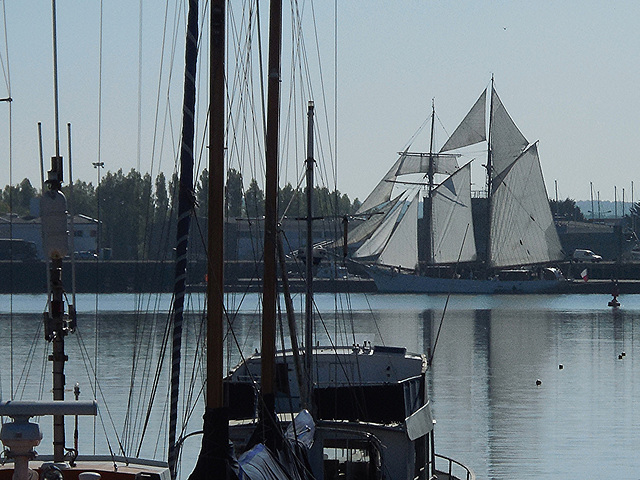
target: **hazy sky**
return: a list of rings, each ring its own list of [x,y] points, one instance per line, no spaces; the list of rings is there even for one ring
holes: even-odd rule
[[[630,200],[631,182],[635,180],[635,198],[640,197],[640,172],[636,150],[640,124],[640,35],[638,28],[640,1],[383,1],[338,1],[338,189],[362,200],[392,164],[398,152],[429,115],[433,98],[439,120],[450,134],[494,75],[496,88],[509,113],[529,141],[537,141],[549,196],[554,197],[554,180],[558,181],[560,198],[589,199],[589,181],[604,199],[613,199],[614,186]],[[58,0],[58,11],[62,152],[67,157],[66,122],[73,124],[74,176],[95,183],[96,171],[90,164],[100,158],[109,170],[136,168],[139,157],[142,171],[173,171],[174,139],[179,129],[184,26],[166,39],[164,66],[170,65],[172,45],[176,44],[172,82],[176,85],[168,99],[164,88],[158,103],[158,85],[169,80],[159,74],[166,5],[159,0],[143,2],[142,99],[140,144],[138,140],[138,75],[139,1],[109,0],[103,6],[102,121],[98,126],[98,77],[100,1]],[[37,121],[43,122],[45,159],[54,154],[51,64],[51,6],[47,0],[9,0],[0,2],[6,14],[13,120],[13,183],[27,176],[39,185]],[[312,4],[318,22],[328,105],[334,105],[334,1],[324,0]],[[0,102],[0,185],[8,184],[8,105]],[[0,53],[3,72],[0,97],[7,96],[7,58],[3,26]],[[416,148],[428,149],[428,128],[416,142]],[[167,7],[171,18],[184,5],[178,0]],[[309,1],[297,4],[308,15],[312,12]],[[474,181],[481,183],[482,167],[474,168]],[[438,147],[445,141],[444,132],[437,136]],[[334,112],[325,112],[332,124]],[[164,127],[170,135],[158,132]]]

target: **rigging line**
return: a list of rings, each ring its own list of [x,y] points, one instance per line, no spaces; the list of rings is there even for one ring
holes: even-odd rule
[[[200,389],[196,397],[195,401],[193,400],[195,388],[196,373],[202,369],[202,358],[200,346],[204,344],[204,316],[200,316],[200,327],[196,334],[195,345],[195,349],[193,357],[193,362],[189,371],[191,372],[189,380],[185,379],[185,386],[183,396],[183,409],[182,424],[180,434],[181,437],[185,431],[190,418],[194,411],[198,400],[204,390],[204,382],[201,382]],[[190,294],[188,302],[191,311],[194,311]],[[185,330],[188,334],[190,323],[186,321],[186,326]],[[189,338],[187,334],[185,338]]]
[[[156,366],[156,371],[153,378],[151,392],[147,406],[147,408],[142,430],[139,436],[138,448],[136,452],[136,458],[140,455],[142,445],[150,420],[153,405],[161,379],[162,368],[168,348],[170,337],[171,339],[171,324],[172,312],[170,312],[168,316],[169,321],[167,321],[160,349],[160,354]]]
[[[10,72],[10,68],[8,42],[7,26],[6,17],[6,2],[2,1],[2,5],[3,25],[4,29],[5,55],[4,59],[0,55],[0,64],[2,68],[4,78],[7,89],[8,97],[8,101],[11,101],[11,89]]]
[[[405,144],[403,148],[401,149],[403,152],[409,149],[417,137],[422,131],[429,123],[431,118],[431,115],[429,115],[418,128],[416,131],[409,139]]]
[[[321,98],[324,109],[324,118],[327,131],[327,138],[330,161],[333,167],[333,177],[334,191],[337,191],[338,168],[337,155],[337,139],[338,131],[337,127],[338,119],[337,114],[338,110],[337,101],[337,80],[338,76],[337,61],[338,46],[337,13],[337,0],[335,1],[334,39],[334,76],[334,131],[335,141],[333,147],[330,132],[329,119],[327,113],[329,110],[327,103],[327,95],[325,89],[323,66],[320,56],[320,44],[314,2],[311,3],[311,7],[313,22],[313,30],[315,41],[320,79]],[[322,141],[322,137],[317,135],[319,146],[318,151],[323,153]]]
[[[449,292],[446,299],[438,329],[430,357],[428,358],[427,367],[428,369],[431,366],[435,353],[441,331],[446,313],[449,301],[451,297],[451,292]],[[455,266],[454,270],[454,274],[453,278],[455,278],[457,274],[457,269],[459,265],[462,253],[466,240],[467,235],[469,230],[470,224],[467,224]]]
[[[334,163],[335,177],[337,180],[338,170],[338,144],[339,140],[338,131],[338,77],[338,42],[339,38],[338,31],[338,0],[334,0],[334,133],[333,158]],[[330,143],[329,152],[332,153]],[[327,128],[328,132],[329,128]]]
[[[1,100],[8,102],[9,111],[8,122],[8,146],[9,150],[8,154],[9,166],[9,238],[13,239],[13,172],[12,139],[12,105],[8,40],[6,16],[6,2],[2,1],[2,8],[5,46],[5,61],[1,62],[7,88],[7,98]],[[10,320],[10,385],[11,399],[13,399],[14,383],[14,342],[13,329],[14,325],[13,304],[14,298],[13,283],[13,241],[10,241],[10,269],[9,280],[11,289],[9,302]]]
[[[95,366],[91,362],[90,356],[82,336],[80,328],[77,328],[75,337],[78,344],[85,367],[89,366],[89,370],[87,370],[87,375],[89,379],[90,385],[94,398],[98,398],[98,392],[103,400],[103,406],[117,440],[117,442],[121,449],[121,453],[126,456],[125,452],[120,439],[106,398],[99,383],[91,383],[91,371],[96,372]],[[115,455],[111,445],[104,421],[104,416],[101,414],[98,415],[108,447],[112,460]],[[96,445],[96,434],[94,431],[94,452]],[[98,380],[97,379],[94,372],[94,380]],[[98,420],[94,419],[94,425]],[[102,414],[102,408],[100,412]]]
[[[449,132],[448,131],[441,120],[439,116],[436,113],[436,119],[437,119],[440,126],[443,130],[445,134],[445,138],[449,138],[450,136]]]
[[[203,360],[204,352],[200,347],[204,344],[204,340],[206,333],[206,317],[203,310],[200,319],[199,328],[196,335],[195,343],[196,347],[194,353],[189,383],[188,396],[185,388],[184,412],[181,430],[181,436],[183,435],[189,422],[195,411],[199,400],[204,395],[205,381],[200,382],[200,387],[194,399],[195,386],[196,382],[196,373],[200,371],[201,380],[205,378],[205,374],[203,370],[204,364]]]
[[[97,170],[98,180],[96,187],[97,215],[98,224],[97,229],[97,245],[99,250],[101,244],[100,239],[101,230],[100,223],[100,195],[99,197],[100,170],[104,165],[101,159],[102,105],[102,78],[103,62],[103,35],[104,13],[104,0],[100,0],[99,27],[99,31],[98,35],[99,39],[98,74],[98,117],[97,126],[98,130],[97,141],[97,159],[94,166]],[[95,305],[95,317],[94,362],[95,366],[94,373],[94,384],[97,385],[98,367],[98,340],[100,333],[100,319],[98,314],[99,308],[99,286],[96,282]],[[93,423],[93,435],[94,453],[95,455],[96,433],[96,420],[94,416]],[[99,264],[98,258],[96,258],[96,278],[99,278],[98,274]]]
[[[143,40],[142,32],[143,22],[143,0],[139,0],[139,22],[138,27],[139,31],[138,42],[138,85],[137,100],[138,104],[137,113],[137,150],[136,154],[137,164],[137,171],[140,172],[141,164],[141,131],[142,129],[141,124],[142,120],[141,116],[142,106],[142,90],[143,52],[142,48]]]
[[[157,141],[159,123],[160,111],[160,95],[163,78],[165,53],[167,32],[168,18],[169,2],[166,2],[164,19],[162,41],[161,40],[160,62],[158,80],[156,94],[156,101],[154,119],[154,127],[153,137],[151,143],[151,171],[153,171],[153,166],[155,157],[155,153]]]
[[[43,344],[42,349],[43,353],[41,358],[42,358],[41,370],[40,385],[38,397],[41,401],[44,396],[45,373],[47,362],[48,364],[48,359],[47,344]],[[25,382],[23,385],[23,391],[20,398],[23,398],[25,389],[27,385],[27,382],[25,378]]]
[[[24,395],[24,391],[27,385],[27,379],[36,356],[35,354],[37,347],[40,343],[41,332],[43,324],[42,322],[38,322],[38,327],[34,335],[27,353],[28,361],[24,363],[23,367],[20,373],[15,390],[11,389],[11,399],[15,398],[22,398]],[[44,388],[44,371],[45,367],[43,365],[40,380],[40,396]],[[43,362],[46,366],[46,360],[47,356],[46,351],[47,350],[46,345],[44,347]],[[18,390],[22,387],[22,392],[18,396]]]
[[[153,354],[149,353],[155,351],[155,345],[157,317],[157,303],[155,309],[147,314],[143,315],[139,314],[139,310],[136,311],[135,336],[132,366],[132,379],[130,380],[129,397],[127,405],[125,426],[123,429],[123,438],[131,440],[132,444],[134,442],[133,437],[138,430],[139,418],[142,413],[142,407],[143,401],[147,396],[147,383],[145,380],[151,377],[150,373],[152,365],[151,359]],[[139,377],[143,379],[140,386],[140,394],[136,396],[135,408],[132,407],[131,396],[135,393],[135,377]],[[138,365],[139,359],[138,351],[146,353],[142,357],[143,362],[141,375],[135,375],[139,370]],[[143,344],[146,338],[148,345],[146,348]],[[132,415],[132,408],[136,414]],[[140,324],[144,327],[140,330]],[[129,420],[133,416],[133,421]],[[147,325],[151,326],[147,329]]]

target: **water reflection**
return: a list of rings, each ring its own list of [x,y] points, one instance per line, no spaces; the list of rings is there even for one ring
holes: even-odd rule
[[[434,352],[427,380],[436,420],[436,441],[438,452],[469,464],[482,479],[517,479],[592,478],[603,475],[639,479],[640,461],[636,452],[640,437],[640,348],[635,325],[640,318],[640,299],[628,296],[620,310],[605,309],[591,296],[535,297],[453,298],[442,320],[442,297],[402,296],[355,296],[352,304],[357,310],[347,314],[326,299],[320,299],[316,330],[318,343],[362,344],[364,340],[396,346],[401,345],[418,352]],[[85,372],[85,365],[96,361],[104,399],[97,393],[103,414],[108,408],[120,433],[127,430],[131,435],[123,435],[125,446],[136,444],[147,414],[143,405],[153,389],[155,369],[164,335],[165,312],[154,316],[111,312],[98,315],[97,329],[94,315],[88,313],[80,316],[80,336],[70,337],[67,351],[72,362],[67,369],[67,388],[80,381],[85,399],[89,399],[93,377]],[[47,351],[40,334],[41,316],[37,313],[0,315],[0,337],[12,340],[0,342],[0,387],[3,400],[11,397],[46,398],[50,395],[50,365],[46,360]],[[204,367],[199,359],[203,343],[202,315],[188,315],[185,330],[185,379],[182,399],[199,397]],[[233,318],[234,336],[227,337],[229,367],[241,358],[236,345],[247,355],[260,347],[257,309],[246,308]],[[159,405],[149,412],[150,440],[141,447],[143,455],[163,458],[166,417],[164,393],[169,377],[164,370],[157,374]],[[200,439],[194,437],[185,447],[184,465],[191,465]],[[100,440],[101,425],[81,424],[81,441],[97,431]],[[202,407],[196,406],[187,431],[199,429]],[[127,426],[123,428],[126,406],[133,405],[137,413],[129,418]],[[42,454],[52,449],[46,438],[38,449]],[[104,441],[98,440],[97,451],[105,451]],[[288,345],[286,329],[278,334]],[[129,384],[134,384],[134,396],[128,393]],[[132,356],[141,361],[133,368]],[[13,358],[8,352],[13,342]]]
[[[636,478],[640,462],[636,454],[640,409],[637,354],[638,348],[635,330],[638,314],[634,311],[559,312],[543,310],[517,312],[495,309],[453,313],[447,316],[437,347],[430,375],[431,392],[437,421],[438,443],[446,452],[473,465],[480,478],[593,478],[593,472],[614,472],[622,478]],[[438,312],[430,310],[419,313],[424,325],[424,346],[433,346],[439,322]]]

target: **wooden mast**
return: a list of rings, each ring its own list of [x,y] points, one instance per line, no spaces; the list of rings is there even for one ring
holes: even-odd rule
[[[433,197],[434,175],[435,171],[434,164],[433,145],[434,137],[435,109],[434,100],[432,100],[432,108],[429,155],[428,176],[428,200],[423,207],[423,215],[426,221],[426,226],[428,230],[428,263],[433,266],[434,260],[434,252],[433,217]]]
[[[266,144],[265,218],[263,290],[263,311],[261,357],[261,383],[262,401],[260,413],[263,426],[267,427],[267,433],[265,440],[267,446],[273,447],[276,438],[268,433],[273,431],[271,427],[275,419],[275,356],[277,281],[276,261],[277,229],[277,213],[279,142],[279,119],[280,97],[282,25],[282,0],[270,0],[268,77]]]
[[[491,138],[493,115],[494,78],[492,74],[491,83],[490,100],[489,123],[487,139],[487,214],[486,243],[485,273],[488,273],[491,267],[491,226],[492,204],[492,161]]]
[[[216,478],[229,479],[228,448],[229,429],[228,422],[228,410],[225,406],[223,391],[223,336],[224,320],[223,287],[224,283],[223,272],[224,263],[222,238],[224,233],[224,141],[225,120],[225,0],[211,0],[210,65],[210,103],[208,227],[207,298],[207,377],[202,448],[195,468],[190,476],[190,480]]]

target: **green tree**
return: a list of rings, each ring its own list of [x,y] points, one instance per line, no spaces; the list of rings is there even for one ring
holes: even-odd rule
[[[197,212],[200,217],[206,217],[208,214],[208,200],[209,178],[208,169],[203,169],[196,186],[196,194]]]
[[[98,190],[102,225],[102,246],[112,248],[113,259],[140,259],[143,255],[145,244],[145,232],[149,221],[153,218],[150,214],[151,208],[151,177],[147,173],[144,177],[133,169],[125,176],[121,169],[116,174],[108,172],[104,177]]]
[[[169,198],[167,190],[166,179],[163,173],[161,171],[156,178],[155,183],[155,192],[154,196],[155,212],[155,223],[164,223],[167,219],[169,204]]]
[[[560,218],[568,220],[581,221],[585,221],[585,218],[580,209],[577,205],[574,199],[567,198],[561,201],[550,200],[550,205],[551,211],[556,218]]]
[[[260,188],[256,180],[252,179],[248,189],[245,194],[245,205],[247,216],[250,218],[258,218],[264,216],[265,208],[265,200],[263,191]]]
[[[294,217],[301,217],[306,215],[306,196],[298,189],[294,189],[290,183],[289,183],[279,191],[279,216],[285,215],[291,218]]]
[[[23,216],[29,215],[31,200],[37,196],[38,192],[32,185],[28,178],[25,178],[17,185],[10,186],[6,185],[2,193],[2,201],[3,205],[2,210],[7,212],[11,209],[13,213]]]
[[[73,186],[73,193],[72,193],[69,185],[64,186],[62,190],[67,199],[69,207],[69,211],[73,211],[76,215],[80,214],[95,218],[97,215],[97,207],[95,189],[92,183],[88,183],[77,179]]]
[[[241,173],[232,168],[229,169],[227,174],[226,199],[227,217],[238,217],[242,216],[243,190],[243,181]]]

